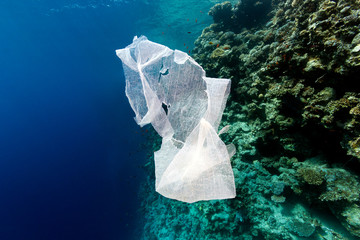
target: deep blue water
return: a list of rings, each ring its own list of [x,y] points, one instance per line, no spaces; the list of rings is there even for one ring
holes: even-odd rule
[[[139,128],[133,119],[134,115],[124,94],[125,84],[121,63],[114,51],[131,43],[134,36],[144,34],[151,40],[188,52],[204,27],[212,22],[206,11],[215,3],[208,0],[195,1],[159,0],[155,1],[139,0],[122,1],[118,0],[0,0],[0,199],[0,240],[97,239],[138,239],[142,229],[142,216],[138,212],[140,201],[136,194],[145,175],[140,167],[147,161],[145,149],[140,146],[146,138],[139,134]]]
[[[89,6],[84,0],[85,7],[68,5],[69,1],[11,1],[3,0],[0,4],[0,202],[0,240],[35,239],[134,239],[133,231],[138,221],[136,211],[140,205],[136,196],[142,171],[137,167],[145,162],[144,154],[139,144],[145,139],[133,133],[140,128],[133,121],[134,115],[124,94],[125,84],[120,60],[115,56],[115,49],[124,47],[129,44],[136,33],[135,20],[136,16],[145,17],[152,12],[141,3],[114,4],[110,6],[100,5]]]

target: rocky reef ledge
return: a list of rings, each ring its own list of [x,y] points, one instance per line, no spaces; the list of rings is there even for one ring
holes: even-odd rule
[[[230,130],[221,137],[227,143],[234,143],[238,153],[231,159],[236,183],[237,197],[231,200],[200,202],[189,205],[164,198],[153,193],[154,178],[150,176],[142,192],[143,210],[147,219],[143,239],[360,239],[360,122],[360,0],[272,0],[259,1],[243,0],[234,6],[227,2],[215,5],[209,12],[215,22],[203,30],[202,34],[196,41],[192,56],[205,70],[209,77],[231,78],[232,82],[231,96],[222,120],[222,126],[231,125]],[[149,141],[155,149],[160,145],[155,136]],[[153,172],[153,163],[151,159],[145,168]]]

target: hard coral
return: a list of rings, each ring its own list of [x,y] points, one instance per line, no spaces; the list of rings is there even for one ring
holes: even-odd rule
[[[213,17],[214,23],[217,23],[230,24],[232,20],[232,6],[230,2],[229,1],[225,1],[227,2],[220,3],[213,6],[210,10],[208,14]]]
[[[349,202],[359,201],[360,193],[360,185],[358,177],[343,169],[338,168],[326,169],[326,191],[320,195],[319,200],[330,202],[334,201],[345,200]]]
[[[295,232],[298,236],[303,237],[309,237],[313,234],[315,230],[315,226],[311,223],[310,222],[302,221],[298,219],[294,219],[288,224],[291,231]]]
[[[321,185],[323,182],[325,173],[319,168],[303,167],[298,169],[298,172],[305,182],[311,185]]]

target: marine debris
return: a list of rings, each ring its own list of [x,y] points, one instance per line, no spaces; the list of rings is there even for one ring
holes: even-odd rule
[[[159,135],[163,138],[160,150],[154,153],[156,184],[156,191],[166,197],[190,203],[206,200],[234,198],[236,194],[233,172],[230,163],[230,159],[236,151],[233,144],[225,145],[218,135],[218,128],[229,93],[231,83],[229,79],[210,78],[205,76],[205,71],[186,53],[176,50],[172,50],[163,45],[149,41],[147,37],[143,36],[139,38],[135,37],[132,44],[123,49],[116,50],[117,56],[122,60],[126,81],[126,95],[135,114],[135,120],[141,127],[150,123]]]

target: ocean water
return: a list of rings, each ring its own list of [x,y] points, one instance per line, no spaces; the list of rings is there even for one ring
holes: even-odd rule
[[[139,128],[133,119],[134,115],[124,94],[125,83],[120,60],[115,56],[115,49],[122,48],[131,43],[133,36],[144,34],[150,38],[174,48],[182,48],[184,43],[191,47],[194,41],[210,18],[207,14],[208,9],[213,3],[209,1],[198,1],[196,8],[185,1],[117,1],[113,0],[95,1],[67,0],[49,1],[1,0],[0,5],[0,203],[0,240],[45,239],[137,239],[134,231],[142,220],[137,211],[140,204],[136,194],[144,174],[140,167],[146,159],[144,149],[140,146],[145,137],[137,133]],[[168,12],[174,2],[176,8]]]

